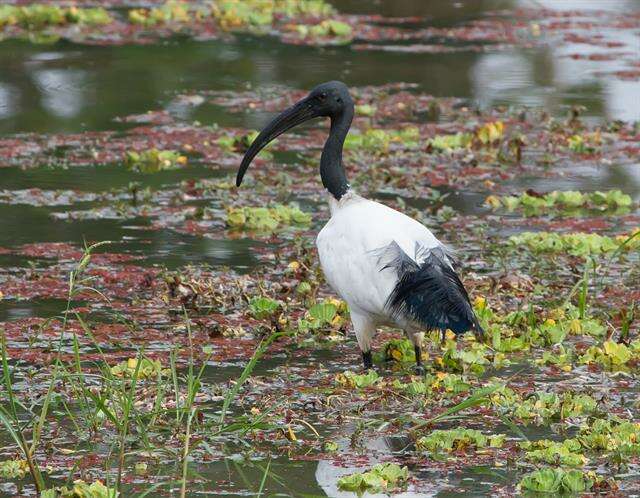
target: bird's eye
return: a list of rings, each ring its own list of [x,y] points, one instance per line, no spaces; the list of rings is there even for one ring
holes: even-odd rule
[[[320,100],[325,100],[327,96],[327,94],[323,92],[323,93],[320,94],[319,97]]]
[[[338,103],[342,103],[342,99],[339,97],[336,99]]]

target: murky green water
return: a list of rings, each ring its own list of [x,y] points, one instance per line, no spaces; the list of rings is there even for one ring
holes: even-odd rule
[[[354,51],[346,47],[328,48],[286,46],[272,39],[240,36],[234,41],[201,42],[176,40],[148,46],[93,47],[62,43],[44,47],[16,41],[0,42],[0,134],[31,133],[63,133],[96,130],[120,130],[130,126],[114,121],[117,117],[164,108],[179,121],[257,128],[264,123],[265,115],[256,112],[232,113],[210,103],[194,108],[176,103],[175,95],[204,90],[231,90],[277,84],[304,90],[324,80],[339,79],[353,86],[378,85],[396,81],[419,84],[420,90],[438,96],[456,96],[485,108],[499,104],[542,107],[559,116],[574,104],[584,105],[590,118],[640,120],[640,102],[636,82],[620,81],[599,73],[608,62],[593,63],[563,57],[567,52],[583,50],[580,46],[558,50],[552,48],[423,54]],[[148,230],[148,221],[108,219],[67,222],[54,219],[51,215],[69,207],[0,203],[0,247],[9,248],[32,242],[65,242],[80,244],[84,240],[117,240],[114,250],[146,255],[145,264],[158,264],[173,268],[189,263],[227,265],[244,272],[258,263],[254,250],[264,243],[248,239],[225,240],[222,233],[204,237],[185,235],[169,230]],[[119,164],[97,167],[42,166],[34,169],[0,168],[0,190],[42,189],[49,190],[66,189],[97,193],[126,188],[131,180],[155,189],[187,179],[220,176],[197,162],[185,169],[153,175],[133,175]],[[557,2],[491,1],[348,0],[334,3],[344,12],[426,17],[426,25],[452,26],[471,19],[481,19],[486,12],[507,7],[541,5],[557,6]],[[336,491],[334,480],[346,470],[332,467],[331,462],[291,461],[282,457],[272,462],[269,490],[272,496],[352,496]],[[514,181],[514,188],[589,190],[619,188],[640,199],[640,176],[637,165],[616,165],[604,169],[595,164],[561,180],[523,177]],[[193,492],[221,496],[254,496],[264,472],[264,460],[254,462],[235,457],[194,469],[217,487],[194,487]],[[28,316],[49,317],[61,311],[61,300],[50,299],[32,303],[5,301],[0,308],[0,322]],[[457,475],[458,486],[469,490],[469,496],[485,496],[492,484],[510,479],[499,473],[476,469]],[[452,194],[445,203],[466,214],[480,212],[484,196],[480,187]],[[564,8],[592,6],[617,10],[640,9],[640,1],[611,0],[605,7],[602,2],[566,1]],[[0,254],[0,266],[28,266],[29,261]],[[223,370],[218,365],[208,377],[238,375],[237,365]],[[425,201],[408,199],[415,207],[424,207]],[[330,351],[317,357],[331,362]],[[449,497],[455,495],[434,491],[433,496]],[[393,443],[386,450],[394,452]]]

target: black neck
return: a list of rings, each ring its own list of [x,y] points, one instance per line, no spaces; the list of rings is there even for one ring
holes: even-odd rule
[[[343,145],[351,124],[353,117],[353,106],[347,106],[339,115],[331,117],[331,124],[330,133],[322,152],[320,166],[320,171],[322,182],[325,188],[338,200],[348,191],[350,187],[347,181],[344,167],[342,163],[342,157]]]

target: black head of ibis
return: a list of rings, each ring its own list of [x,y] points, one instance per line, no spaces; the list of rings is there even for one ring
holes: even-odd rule
[[[336,199],[340,199],[350,188],[346,178],[345,172],[342,162],[342,152],[344,141],[349,130],[354,114],[354,104],[348,89],[344,83],[337,81],[330,81],[317,86],[304,98],[274,118],[260,133],[246,152],[237,174],[236,185],[240,186],[247,169],[253,159],[266,145],[285,132],[300,124],[315,118],[324,117],[330,118],[331,124],[330,132],[322,153],[320,167],[321,178],[324,186]]]

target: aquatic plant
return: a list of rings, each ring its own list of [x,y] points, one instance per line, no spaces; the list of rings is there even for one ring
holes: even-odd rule
[[[485,200],[485,204],[494,209],[503,208],[511,212],[520,209],[527,215],[535,215],[550,212],[565,212],[573,213],[580,209],[591,209],[608,210],[620,208],[629,208],[633,202],[631,197],[619,190],[600,191],[585,193],[577,191],[559,191],[555,190],[544,194],[536,194],[528,192],[519,195],[509,196],[488,196]]]
[[[387,130],[371,128],[362,133],[349,133],[346,138],[344,145],[344,150],[359,150],[363,149],[369,152],[383,154],[387,154],[392,144],[405,148],[414,148],[418,146],[420,137],[419,128],[410,126],[400,130]]]
[[[365,373],[359,374],[349,371],[336,374],[335,379],[336,384],[353,389],[366,388],[374,385],[381,379],[375,370],[371,369]]]
[[[573,466],[573,467],[586,465],[589,462],[582,452],[582,446],[577,439],[567,439],[560,442],[543,439],[535,441],[527,441],[519,443],[519,447],[525,451],[525,458],[530,461],[535,462],[542,462],[550,464]]]
[[[177,0],[170,0],[159,6],[149,9],[142,8],[129,10],[128,14],[128,18],[131,23],[147,26],[153,26],[160,23],[179,22],[188,22],[198,18],[197,14],[201,10],[194,10],[192,6],[186,2]]]
[[[605,419],[596,419],[587,425],[582,426],[576,438],[585,449],[596,451],[614,452],[624,455],[640,455],[640,422],[623,420],[616,417]]]
[[[457,343],[453,340],[447,340],[443,348],[443,354],[434,359],[434,365],[439,368],[446,371],[453,372],[472,373],[475,375],[481,375],[485,370],[487,366],[491,364],[490,356],[491,352],[485,344],[473,342],[463,349],[457,348]]]
[[[331,19],[326,19],[315,25],[297,24],[296,29],[301,38],[306,38],[319,39],[328,38],[332,38],[342,43],[348,43],[352,36],[352,27],[347,23]]]
[[[395,489],[404,487],[407,481],[409,476],[407,467],[402,467],[393,463],[376,464],[371,470],[365,472],[352,474],[340,477],[337,484],[339,489],[345,491],[351,491],[360,495],[366,492],[374,493],[389,492]]]
[[[49,26],[53,26],[69,24],[102,25],[111,23],[113,20],[108,11],[100,7],[94,8],[82,8],[74,6],[68,7],[61,7],[56,5],[38,3],[23,6],[3,5],[0,6],[0,28],[6,25],[19,25],[30,30],[38,30]]]
[[[137,373],[137,377],[140,379],[150,379],[169,374],[171,370],[163,368],[161,362],[158,360],[153,360],[146,358],[129,358],[129,359],[121,362],[113,366],[110,370],[113,375],[117,377],[122,377],[131,378],[136,371]]]
[[[523,398],[510,388],[505,387],[496,391],[491,397],[491,404],[497,409],[498,413],[504,413],[524,421],[533,421],[540,423],[550,420],[562,420],[569,418],[589,415],[597,411],[598,404],[594,398],[589,395],[569,392],[560,394],[548,392],[537,391]]]
[[[473,429],[457,428],[448,430],[434,430],[428,436],[423,436],[416,440],[416,450],[428,452],[435,456],[442,452],[448,453],[462,451],[469,449],[475,450],[488,447],[500,448],[504,443],[505,435],[491,435],[487,436],[480,431]]]
[[[224,151],[239,153],[244,153],[259,134],[255,129],[246,133],[238,135],[224,135],[218,138],[217,143]],[[269,150],[277,141],[276,139],[258,154],[258,157],[265,159],[269,159],[273,157]]]
[[[394,339],[385,343],[378,355],[381,355],[383,359],[387,361],[408,362],[415,362],[415,352],[413,343],[404,337],[403,339]]]
[[[620,235],[614,238],[593,233],[524,232],[510,237],[508,242],[515,247],[524,247],[536,253],[546,252],[555,253],[565,253],[573,256],[586,257],[619,251],[632,251],[640,248],[640,237],[636,236],[640,232],[640,228],[636,228],[629,235]]]
[[[302,211],[296,206],[292,204],[288,205],[277,204],[270,207],[231,207],[227,208],[227,212],[226,223],[230,228],[263,231],[271,231],[289,226],[303,226],[308,225],[311,221],[311,215]]]
[[[263,319],[271,317],[281,309],[282,304],[275,300],[265,297],[253,297],[249,302],[249,309],[251,313],[255,318],[259,319]]]
[[[209,19],[215,20],[222,29],[227,31],[260,28],[272,25],[277,18],[296,19],[307,17],[321,18],[326,17],[334,13],[333,7],[322,0],[215,0],[201,5],[178,0],[170,0],[157,7],[131,9],[128,13],[128,18],[131,23],[149,27],[166,23],[189,23],[205,21]],[[313,37],[333,35],[343,37],[352,31],[348,24],[333,20],[325,20],[314,26],[302,24],[297,28],[305,28]]]
[[[455,134],[443,135],[437,135],[428,139],[426,142],[428,147],[433,150],[440,152],[452,152],[461,149],[469,148],[473,146],[478,147],[492,147],[503,137],[504,131],[504,124],[500,121],[489,122],[482,125],[477,128],[474,133],[466,132],[459,132]]]
[[[607,340],[600,346],[592,346],[580,357],[578,361],[583,364],[598,363],[603,366],[607,367],[611,369],[624,366],[632,357],[632,351],[624,344],[615,342],[611,340]]]
[[[224,30],[231,30],[246,27],[258,27],[272,24],[277,16],[292,19],[303,17],[325,17],[334,13],[333,7],[323,0],[215,0],[211,5],[211,14]]]
[[[348,309],[345,302],[335,299],[328,299],[321,302],[318,302],[311,306],[303,319],[298,320],[298,330],[301,332],[314,331],[325,327],[338,328],[345,323],[345,317],[348,316]]]
[[[594,476],[590,473],[585,473],[579,470],[566,470],[559,468],[544,468],[535,471],[523,477],[518,486],[521,490],[542,493],[552,493],[556,495],[571,494],[579,493],[590,490],[593,486],[595,482]]]
[[[570,371],[576,359],[576,353],[572,348],[559,344],[553,351],[544,351],[541,358],[535,360],[538,365],[552,365],[564,371]]]
[[[142,152],[128,151],[125,156],[125,164],[128,169],[141,173],[149,174],[167,170],[175,169],[184,166],[187,162],[187,158],[176,151],[168,150],[159,150],[154,148]]]

